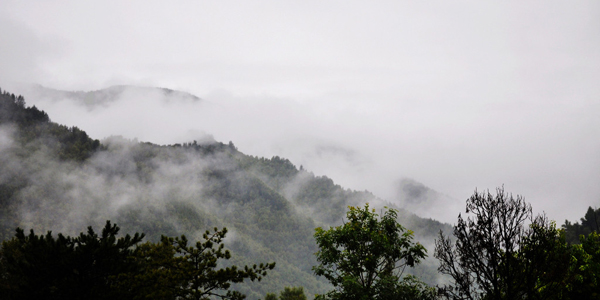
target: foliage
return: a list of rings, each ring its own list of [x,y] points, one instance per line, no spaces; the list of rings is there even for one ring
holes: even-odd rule
[[[64,160],[73,160],[81,162],[88,158],[96,151],[100,149],[100,141],[89,138],[86,132],[76,127],[69,127],[51,122],[47,113],[38,109],[34,106],[30,107],[25,107],[25,99],[21,96],[17,96],[4,92],[0,94],[0,124],[13,124],[17,126],[20,132],[19,139],[23,145],[27,145],[29,149],[34,150],[44,146],[50,146],[56,156]],[[45,138],[44,145],[40,144],[38,139],[41,135]]]
[[[495,197],[489,193],[476,193],[467,200],[466,212],[475,215],[464,220],[459,214],[458,223],[454,228],[455,244],[440,232],[440,239],[436,241],[435,255],[440,261],[439,271],[450,276],[452,281],[440,290],[447,299],[550,299],[563,289],[561,285],[567,271],[569,262],[568,250],[556,227],[543,216],[533,218],[531,206],[520,196],[514,197],[504,192],[503,188],[498,188]],[[526,226],[526,222],[531,222],[530,226]]]
[[[303,287],[285,287],[283,291],[281,291],[279,299],[282,300],[306,300],[307,298],[305,294],[304,293]]]
[[[224,299],[244,299],[245,295],[230,289],[232,283],[238,283],[247,279],[260,281],[267,274],[267,270],[271,270],[275,267],[275,263],[260,264],[240,269],[236,266],[218,268],[221,259],[227,260],[231,258],[230,250],[225,250],[223,242],[227,232],[226,228],[219,230],[215,228],[213,234],[208,231],[203,235],[204,241],[188,247],[188,240],[184,235],[179,238],[162,237],[162,241],[156,244],[148,243],[141,245],[136,251],[136,256],[141,266],[141,271],[120,275],[119,280],[122,288],[129,287],[135,296],[134,299],[210,299],[214,297]]]
[[[133,251],[131,247],[142,241],[143,235],[136,234],[132,237],[128,235],[117,239],[119,228],[107,222],[99,237],[90,226],[86,234],[82,233],[76,238],[66,237],[59,233],[55,239],[49,231],[46,235],[38,236],[31,230],[29,235],[25,235],[23,229],[17,229],[15,237],[2,243],[2,248],[0,252],[0,293],[7,299],[105,299],[109,298],[128,299],[127,295],[115,294],[113,276],[136,269],[131,257]]]
[[[566,233],[567,240],[570,244],[571,261],[569,272],[568,280],[565,285],[568,290],[568,296],[564,299],[600,299],[600,209],[595,209],[589,207],[584,217],[580,219],[581,223],[578,222],[572,223],[565,221],[563,228]]]
[[[600,234],[593,232],[587,236],[581,235],[580,244],[572,245],[571,254],[572,253],[568,279],[565,283],[568,291],[565,295],[565,299],[600,299]]]
[[[313,268],[316,275],[323,276],[331,282],[335,289],[324,295],[319,295],[319,299],[389,299],[393,298],[404,299],[407,291],[427,287],[411,284],[416,280],[412,277],[407,281],[402,279],[402,274],[406,266],[412,267],[426,256],[426,250],[421,244],[412,242],[412,232],[408,231],[397,222],[397,212],[389,208],[380,219],[374,210],[370,210],[368,204],[364,208],[350,207],[347,213],[347,221],[343,225],[325,230],[321,228],[316,229],[315,238],[320,249],[316,254],[319,265]]]
[[[265,300],[278,300],[278,298],[276,294],[271,293],[267,293],[265,297]]]
[[[280,296],[278,298],[276,294],[271,293],[267,293],[264,300],[307,300],[303,287],[284,287],[284,290],[280,292]]]
[[[593,232],[600,232],[600,208],[594,209],[591,207],[589,207],[584,217],[580,219],[580,223],[578,222],[572,223],[565,219],[565,223],[562,227],[566,233],[566,241],[574,244],[578,243],[581,235],[587,236]]]
[[[143,238],[143,234],[116,238],[120,228],[107,222],[99,237],[89,226],[87,234],[81,233],[78,237],[74,238],[59,234],[55,239],[49,231],[46,235],[37,236],[32,230],[28,236],[20,228],[12,240],[4,241],[0,253],[0,292],[4,299],[211,299],[215,297],[223,299],[244,299],[246,295],[230,289],[232,283],[242,282],[244,279],[259,280],[275,267],[275,263],[255,265],[241,269],[234,265],[226,267],[216,268],[221,259],[230,259],[231,255],[222,242],[227,232],[227,229],[204,233],[204,241],[188,247],[187,237],[173,238],[163,237],[160,243],[144,243],[133,249]]]

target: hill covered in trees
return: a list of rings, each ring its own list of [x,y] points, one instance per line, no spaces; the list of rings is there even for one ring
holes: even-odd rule
[[[519,196],[515,198],[498,188],[496,195],[477,192],[467,200],[467,212],[454,227],[396,208],[388,211],[377,222],[376,211],[395,206],[370,193],[344,189],[325,176],[317,176],[281,157],[261,158],[243,154],[231,141],[227,144],[211,140],[169,145],[157,145],[113,137],[101,141],[91,138],[81,129],[53,123],[45,112],[35,107],[27,107],[23,97],[0,91],[0,239],[4,241],[0,255],[1,289],[15,292],[20,285],[43,296],[81,298],[91,291],[100,298],[110,297],[113,292],[125,297],[154,297],[156,291],[166,298],[191,298],[204,296],[191,286],[214,283],[240,299],[244,293],[251,299],[274,298],[279,290],[281,298],[318,294],[327,298],[359,291],[384,299],[387,292],[421,294],[419,298],[474,299],[550,299],[597,299],[600,268],[599,209],[589,208],[580,222],[565,222],[561,230],[543,215],[534,216],[530,205]],[[408,265],[424,257],[426,248],[430,256],[397,286],[394,258],[405,258]],[[378,271],[381,290],[373,290],[367,282],[347,280],[355,268]],[[225,258],[218,266],[225,271],[206,276],[226,276],[214,281],[196,278],[197,262],[209,263],[208,270],[215,269],[210,257]],[[408,182],[403,185],[402,191],[418,200],[421,195],[435,192],[418,183]],[[369,261],[381,245],[391,256],[381,255],[375,264]],[[401,232],[404,242],[396,247],[386,241],[401,235],[381,233]],[[43,270],[62,272],[68,276],[49,277]],[[244,278],[256,279],[268,274],[262,282],[241,283]],[[106,220],[119,224],[124,237],[116,238],[119,229]],[[198,249],[208,249],[208,256],[200,259]],[[359,256],[345,255],[338,247],[351,251]],[[106,224],[100,235],[91,230]],[[48,285],[34,287],[43,278]],[[63,288],[78,283],[78,289]],[[341,284],[333,290],[329,282]],[[327,275],[328,282],[315,274]],[[412,231],[404,231],[395,221]],[[87,234],[80,232],[90,224]],[[441,262],[430,259],[433,253]]]
[[[184,234],[192,241],[200,240],[206,229],[227,227],[229,231],[224,243],[234,254],[230,264],[247,265],[256,262],[277,262],[277,267],[269,272],[269,278],[258,283],[235,285],[236,289],[254,299],[282,290],[287,286],[302,286],[309,296],[327,291],[331,285],[314,275],[312,268],[317,264],[314,254],[318,250],[313,236],[315,228],[341,225],[348,207],[370,203],[372,207],[395,206],[366,191],[355,191],[343,188],[326,176],[316,176],[281,157],[261,158],[242,153],[230,142],[207,141],[165,145],[137,142],[113,136],[102,141],[91,138],[81,129],[53,123],[47,114],[35,107],[27,107],[23,97],[3,92],[0,96],[0,165],[3,171],[0,175],[0,239],[7,240],[13,236],[17,227],[42,233],[49,230],[75,236],[89,225],[99,229],[108,219],[119,225],[124,233],[145,233],[147,241],[158,242],[162,235],[177,236]],[[450,226],[430,219],[424,219],[404,210],[398,210],[398,221],[415,232],[416,240],[431,248],[435,236],[439,230],[450,231]],[[435,261],[426,262],[414,272],[426,282],[435,285],[437,278]]]

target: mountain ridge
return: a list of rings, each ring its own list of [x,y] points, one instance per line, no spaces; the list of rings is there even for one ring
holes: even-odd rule
[[[0,111],[0,134],[9,141],[0,150],[0,165],[5,170],[0,180],[0,210],[2,239],[8,239],[16,226],[43,232],[49,230],[56,232],[77,233],[89,225],[100,225],[108,219],[120,225],[124,232],[144,232],[149,240],[156,240],[162,235],[174,236],[185,234],[193,240],[207,228],[226,227],[231,231],[226,244],[234,253],[234,264],[241,265],[256,261],[277,261],[277,268],[259,284],[242,284],[235,287],[252,298],[262,298],[265,293],[282,290],[284,286],[304,286],[308,294],[321,293],[329,288],[328,282],[314,276],[311,269],[315,262],[313,254],[317,249],[313,238],[314,228],[320,226],[334,226],[341,223],[347,207],[372,203],[373,207],[394,206],[370,193],[345,189],[326,176],[317,176],[292,164],[289,160],[276,156],[269,159],[242,154],[233,144],[209,141],[167,145],[157,145],[114,137],[100,141],[90,138],[83,130],[53,123],[46,113],[34,107],[25,107],[25,99],[2,92]],[[450,230],[449,225],[417,216],[399,208],[399,219],[423,243],[429,245],[439,230]],[[414,271],[427,282],[436,283],[436,268],[426,263],[424,267]]]
[[[37,84],[25,89],[25,97],[46,97],[53,101],[60,101],[65,99],[69,99],[87,107],[90,111],[99,106],[107,106],[128,94],[132,94],[137,96],[150,97],[156,97],[165,102],[170,102],[177,98],[178,101],[195,102],[203,101],[200,97],[187,92],[159,87],[128,85],[112,85],[102,89],[87,91],[70,91],[51,88]]]

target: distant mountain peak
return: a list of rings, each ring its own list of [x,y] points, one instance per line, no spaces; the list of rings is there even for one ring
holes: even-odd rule
[[[202,100],[202,99],[190,93],[161,87],[136,86],[132,85],[113,85],[102,89],[89,91],[68,91],[49,88],[38,84],[33,86],[30,90],[31,96],[38,98],[46,98],[55,101],[59,101],[67,99],[74,101],[86,106],[88,109],[92,110],[99,106],[105,107],[122,98],[136,97],[152,97],[157,98],[161,101],[166,102],[172,102],[176,101],[187,102],[197,102]]]
[[[396,183],[396,194],[394,198],[399,206],[420,216],[435,216],[436,219],[446,222],[452,222],[456,217],[448,212],[459,211],[464,204],[460,201],[437,191],[429,187],[422,183],[410,178],[403,178]]]

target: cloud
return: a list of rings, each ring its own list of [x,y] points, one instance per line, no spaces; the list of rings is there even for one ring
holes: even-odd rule
[[[43,71],[40,67],[40,63],[48,56],[51,45],[46,41],[41,38],[32,30],[22,23],[16,20],[4,13],[0,13],[0,39],[3,45],[0,50],[0,81],[5,89],[16,84],[28,83],[37,80],[41,77]]]
[[[599,196],[600,161],[596,158],[600,145],[593,137],[598,135],[598,106],[600,70],[600,9],[597,1],[581,1],[576,5],[557,2],[447,3],[440,1],[421,3],[378,2],[367,5],[359,1],[323,2],[183,3],[166,5],[148,2],[63,3],[27,5],[13,0],[1,4],[10,18],[28,30],[10,37],[19,47],[4,48],[14,60],[2,75],[15,71],[15,77],[31,79],[48,86],[68,90],[95,90],[117,84],[167,87],[193,93],[205,100],[201,103],[164,104],[153,97],[128,96],[108,107],[88,112],[66,102],[49,103],[28,97],[28,101],[46,110],[55,121],[81,127],[97,139],[116,134],[157,143],[183,142],[207,134],[222,142],[232,141],[245,153],[269,157],[277,154],[352,189],[370,189],[383,198],[394,199],[398,180],[409,177],[455,199],[466,199],[475,188],[492,189],[505,183],[506,190],[521,194],[554,219],[577,219],[588,205],[595,205]],[[18,54],[39,39],[64,40],[68,51],[51,59],[38,52]],[[332,147],[353,155],[325,151],[322,147]]]
[[[358,99],[345,105],[340,102],[304,102],[267,96],[242,97],[223,92],[206,94],[199,103],[182,99],[165,102],[161,97],[136,92],[136,87],[108,105],[90,111],[68,99],[56,102],[37,97],[32,103],[46,110],[55,121],[66,124],[76,124],[94,137],[101,138],[117,133],[131,139],[167,144],[206,139],[208,133],[220,142],[232,141],[245,153],[267,157],[282,156],[318,175],[326,175],[345,187],[358,190],[366,189],[387,200],[399,202],[396,183],[403,177],[413,178],[438,191],[460,201],[469,197],[475,188],[484,189],[504,184],[509,191],[523,195],[534,203],[534,207],[552,214],[553,206],[543,204],[553,201],[557,207],[555,212],[564,211],[563,201],[576,195],[586,204],[586,195],[596,193],[592,182],[598,178],[593,150],[599,147],[598,142],[587,138],[594,134],[597,122],[593,115],[594,103],[564,103],[557,107],[531,103],[486,110],[492,104],[479,107],[434,107],[422,104],[392,103],[378,103],[369,110],[355,109],[362,104]],[[430,217],[451,222],[463,208],[453,204],[448,210],[422,211],[415,206],[411,209]],[[572,213],[576,218],[581,212],[574,209]]]

